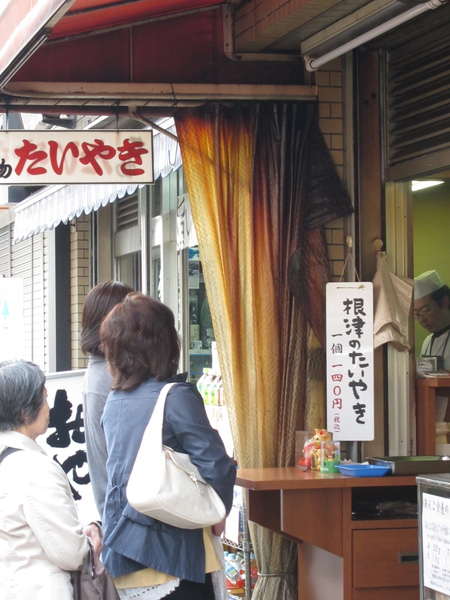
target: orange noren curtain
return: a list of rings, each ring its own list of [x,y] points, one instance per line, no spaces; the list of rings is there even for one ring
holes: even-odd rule
[[[244,103],[210,104],[175,116],[184,169],[206,285],[238,465],[242,467],[293,466],[295,430],[323,425],[325,407],[323,367],[323,353],[325,305],[325,284],[328,279],[328,263],[323,226],[325,221],[347,213],[352,209],[336,174],[317,124],[316,106],[299,103],[250,102]],[[292,542],[261,527],[251,526],[251,532],[260,574],[253,598],[296,599],[296,551]]]

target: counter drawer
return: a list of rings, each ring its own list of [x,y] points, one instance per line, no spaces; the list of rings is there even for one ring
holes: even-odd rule
[[[418,528],[413,528],[397,529],[354,530],[352,536],[353,554],[353,588],[361,588],[399,587],[419,585],[418,540]]]

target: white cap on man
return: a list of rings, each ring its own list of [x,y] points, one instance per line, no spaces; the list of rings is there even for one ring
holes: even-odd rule
[[[419,299],[430,294],[439,289],[444,285],[440,278],[439,274],[435,270],[431,270],[421,274],[414,279],[414,299]]]

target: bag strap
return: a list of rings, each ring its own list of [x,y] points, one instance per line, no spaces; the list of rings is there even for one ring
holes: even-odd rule
[[[9,455],[17,451],[19,451],[22,449],[9,447],[0,454],[0,463]]]
[[[164,385],[160,392],[154,409],[152,415],[143,435],[143,439],[147,437],[151,443],[152,448],[156,448],[161,451],[162,445],[162,432],[164,412],[166,399],[170,390],[178,382],[173,382]]]
[[[89,550],[85,558],[82,570],[81,572],[89,575],[94,578],[100,576],[105,572],[105,568],[99,556],[94,552],[92,542],[88,539]]]

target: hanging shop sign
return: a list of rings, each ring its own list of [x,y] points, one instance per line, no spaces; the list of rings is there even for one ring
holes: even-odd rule
[[[327,411],[327,428],[333,435],[333,440],[352,441],[366,441],[374,439],[374,385],[373,370],[374,354],[373,331],[373,283],[358,282],[327,283],[326,290],[326,307]]]
[[[87,130],[65,131],[56,130],[42,131],[4,130],[0,132],[0,183],[11,185],[31,185],[36,186],[52,184],[89,183],[152,183],[154,179],[153,172],[153,139],[151,130]]]

